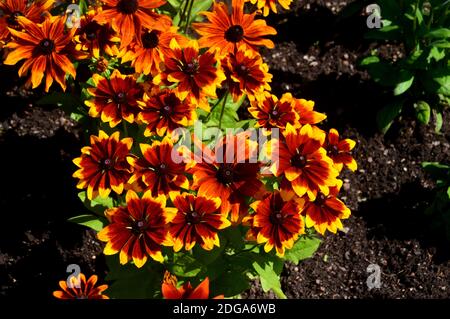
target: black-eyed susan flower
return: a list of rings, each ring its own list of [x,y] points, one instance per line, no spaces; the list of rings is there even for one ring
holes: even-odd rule
[[[164,136],[166,133],[172,133],[175,129],[192,125],[194,120],[196,119],[195,107],[189,99],[181,100],[176,90],[165,89],[150,97],[145,93],[143,101],[138,102],[142,110],[139,112],[138,119],[147,125],[145,132],[145,136],[150,136],[156,133],[160,136]]]
[[[295,111],[299,116],[299,122],[301,125],[308,124],[314,125],[319,123],[326,119],[327,116],[325,114],[315,111],[314,112],[314,108],[315,102],[313,101],[302,99],[297,99],[293,97],[291,93],[285,93],[285,98],[293,100],[293,106]]]
[[[265,93],[258,98],[251,100],[251,105],[248,110],[251,115],[257,120],[257,127],[270,129],[271,128],[277,128],[284,129],[288,123],[295,127],[298,127],[298,123],[299,115],[294,111],[292,99],[289,96],[285,94],[279,99],[274,95],[267,92],[263,92]]]
[[[274,47],[274,43],[265,37],[271,35],[275,35],[276,31],[273,27],[267,26],[265,21],[261,19],[255,19],[256,13],[248,14],[244,13],[244,0],[233,0],[231,13],[226,3],[216,1],[212,12],[205,12],[201,13],[208,19],[208,22],[198,23],[193,24],[194,28],[201,36],[199,43],[202,48],[207,47],[213,50],[218,50],[220,55],[224,55],[229,52],[234,52],[239,46],[244,46],[244,49],[253,50],[257,51],[258,46]]]
[[[272,150],[272,154],[274,163],[271,167],[271,171],[277,176],[284,175],[291,184],[294,191],[300,197],[307,194],[310,200],[314,200],[319,191],[327,196],[329,193],[329,187],[335,186],[337,182],[338,171],[334,168],[332,159],[326,155],[326,150],[322,147],[325,137],[325,133],[318,129],[314,129],[309,124],[303,125],[300,130],[295,128],[289,123],[283,133],[284,139]]]
[[[250,229],[249,238],[255,238],[258,244],[264,244],[264,248],[265,252],[270,252],[274,247],[278,256],[284,256],[285,249],[291,249],[300,234],[304,234],[304,224],[300,214],[302,209],[301,201],[287,198],[284,193],[276,191],[267,195],[264,199],[254,202],[249,206],[256,212],[248,218],[251,222]]]
[[[172,282],[168,282],[164,281],[162,285],[162,294],[164,299],[209,299],[209,278],[207,277],[195,288],[193,288],[189,281],[177,288],[177,285]],[[223,299],[223,295],[215,297],[211,299]]]
[[[37,0],[31,2],[27,0],[4,0],[0,2],[0,10],[2,13],[0,19],[4,22],[2,23],[9,28],[7,28],[3,28],[0,34],[0,40],[7,40],[10,35],[9,27],[10,28],[16,30],[20,30],[22,27],[18,21],[18,17],[24,17],[31,21],[35,23],[42,23],[45,18],[45,13],[48,14],[48,10],[51,9],[55,1],[56,0]]]
[[[53,292],[53,296],[59,299],[108,299],[110,298],[102,293],[108,288],[108,285],[102,285],[96,286],[98,279],[97,275],[93,275],[87,280],[86,280],[85,274],[81,273],[77,276],[71,276],[69,280],[69,286],[66,281],[59,281],[59,285],[61,289]]]
[[[220,247],[218,231],[231,225],[225,214],[220,213],[221,200],[217,197],[213,198],[209,198],[201,196],[197,196],[186,193],[180,194],[172,193],[170,197],[177,210],[176,215],[170,218],[169,233],[173,241],[173,248],[175,252],[180,251],[183,247],[187,250],[192,249],[197,242],[204,250],[212,250],[215,246]]]
[[[197,41],[191,41],[183,47],[180,46],[176,39],[172,39],[170,43],[170,49],[165,57],[165,68],[164,72],[167,76],[167,81],[178,84],[177,89],[183,97],[187,96],[204,109],[209,109],[209,104],[206,97],[216,98],[216,88],[220,86],[225,77],[221,68],[217,66],[218,62],[214,54],[210,52],[200,54]]]
[[[98,15],[99,9],[91,10],[81,17],[80,21],[80,25],[74,38],[76,45],[75,49],[82,52],[97,59],[100,59],[101,55],[106,54],[110,56],[115,56],[119,54],[118,45],[120,39],[109,25],[101,25],[93,19]]]
[[[177,33],[177,27],[171,27],[164,30],[150,29],[144,28],[140,33],[124,52],[120,55],[122,63],[131,62],[132,65],[137,73],[142,73],[146,75],[152,74],[151,75],[155,76],[162,71],[163,67],[164,56],[170,51],[170,41],[174,38],[182,47],[189,41],[185,37]]]
[[[127,161],[127,157],[131,156],[130,152],[133,142],[132,138],[119,139],[120,133],[116,132],[109,136],[104,132],[100,131],[99,136],[91,135],[90,140],[91,145],[81,148],[82,155],[72,161],[80,168],[72,176],[79,179],[79,181],[76,188],[83,189],[87,188],[87,197],[91,200],[99,195],[102,197],[106,197],[110,194],[111,190],[118,194],[122,193],[125,185],[131,175],[131,167]]]
[[[113,208],[106,211],[110,224],[100,231],[97,236],[99,240],[106,242],[104,250],[104,255],[112,255],[119,253],[120,264],[125,264],[132,260],[139,269],[145,264],[149,256],[153,259],[162,263],[164,259],[161,250],[161,245],[171,245],[167,238],[167,215],[174,214],[175,208],[166,207],[166,197],[163,195],[153,198],[150,191],[145,192],[141,199],[134,191],[129,190],[126,195],[126,206]]]
[[[172,23],[171,19],[167,16],[156,13],[154,9],[166,4],[166,0],[100,0],[103,4],[103,10],[95,17],[95,21],[101,24],[110,24],[114,30],[120,34],[121,40],[121,47],[125,47],[130,44],[136,34],[140,31],[142,26],[151,29],[164,29],[170,26]]]
[[[231,213],[231,222],[238,223],[247,212],[247,205],[245,205],[244,196],[252,196],[260,190],[263,185],[259,178],[259,174],[261,165],[257,160],[258,147],[256,142],[250,140],[248,134],[241,133],[236,135],[229,134],[218,141],[214,152],[205,146],[199,141],[194,138],[195,142],[202,151],[202,155],[194,156],[194,166],[189,170],[193,175],[193,189],[198,191],[198,195],[209,197],[218,197],[222,200],[221,208],[221,212],[225,214]]]
[[[226,78],[226,83],[234,101],[237,101],[244,93],[252,97],[264,90],[270,90],[269,82],[271,81],[272,75],[268,72],[268,68],[267,64],[263,63],[261,56],[257,52],[253,51],[240,49],[235,53],[230,53],[221,61],[221,65],[224,71]]]
[[[350,139],[340,139],[338,131],[335,129],[331,129],[328,133],[326,141],[324,147],[326,148],[328,156],[332,159],[336,168],[339,172],[342,171],[343,165],[347,166],[351,171],[356,171],[357,167],[357,163],[350,153],[355,146],[356,142]]]
[[[278,3],[283,9],[288,10],[289,10],[290,5],[292,2],[292,0],[245,0],[251,2],[252,4],[256,4],[258,9],[263,11],[262,12],[264,17],[268,16],[270,11],[275,12],[273,13],[278,13],[277,4]]]
[[[140,144],[142,158],[129,157],[128,160],[135,171],[129,181],[129,184],[136,184],[137,190],[149,190],[153,196],[164,194],[168,194],[172,191],[178,191],[182,188],[189,189],[189,182],[185,174],[187,170],[186,165],[181,158],[182,154],[174,148],[170,137],[166,137],[161,141],[154,141],[152,145],[144,144]],[[175,159],[176,154],[181,157]]]
[[[333,233],[343,228],[341,220],[349,218],[351,211],[337,196],[342,185],[342,181],[340,179],[336,187],[331,187],[328,195],[324,195],[323,193],[319,193],[314,201],[310,201],[306,200],[303,212],[302,213],[306,216],[305,221],[307,227],[314,227],[316,231],[323,235],[327,229],[328,230]]]
[[[70,74],[74,79],[76,75],[76,70],[67,55],[75,29],[65,32],[65,18],[61,17],[48,17],[42,24],[38,24],[20,15],[16,20],[24,31],[19,31],[9,28],[14,39],[5,46],[11,50],[3,64],[8,65],[16,65],[20,60],[26,59],[18,72],[19,76],[24,76],[31,71],[31,80],[32,88],[38,87],[42,82],[45,75],[45,91],[48,91],[54,80],[65,90],[66,88],[66,74]]]
[[[109,123],[110,127],[114,127],[124,120],[130,123],[134,122],[140,109],[138,105],[138,100],[142,98],[144,91],[142,86],[136,82],[136,78],[132,75],[123,75],[116,68],[109,79],[98,74],[94,74],[92,79],[96,87],[86,89],[92,98],[84,102],[89,108],[89,115],[93,117],[100,117],[103,122]]]

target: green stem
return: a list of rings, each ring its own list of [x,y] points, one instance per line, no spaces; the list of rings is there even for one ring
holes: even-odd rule
[[[126,121],[123,120],[122,123],[123,121],[123,126],[124,134],[125,136],[123,137],[128,137],[128,130],[127,126]]]
[[[228,95],[228,92],[226,92],[224,98],[223,97],[223,102],[221,111],[219,119],[219,129],[221,129],[222,125],[222,121],[225,109],[225,107]]]
[[[411,48],[414,50],[417,45],[417,35],[416,31],[417,27],[417,19],[418,21],[417,14],[419,6],[420,0],[417,0],[416,3],[415,7],[414,20],[413,25],[414,43],[414,48]]]
[[[181,26],[184,21],[184,20],[186,13],[187,8],[189,4],[189,1],[191,0],[184,0],[182,4],[184,4],[184,8],[182,10],[180,17],[179,26]],[[183,5],[180,5],[180,9],[182,6]]]
[[[253,251],[257,246],[258,248],[259,244],[256,244],[251,247],[247,249],[242,249],[244,250],[239,251],[231,256],[235,256],[243,253]]]
[[[186,23],[185,27],[184,32],[186,35],[190,22],[190,18],[191,14],[194,1],[195,0],[190,0],[188,12],[187,18],[186,19]]]

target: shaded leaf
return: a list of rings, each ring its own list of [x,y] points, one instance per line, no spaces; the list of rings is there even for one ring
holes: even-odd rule
[[[86,226],[98,232],[104,228],[107,223],[107,219],[102,217],[93,215],[85,214],[86,215],[81,215],[74,217],[68,219],[69,222],[72,222],[81,225]]]
[[[284,258],[287,260],[291,261],[296,264],[297,264],[302,260],[309,258],[314,254],[320,245],[321,240],[316,237],[303,236],[298,239],[292,249],[286,250]]]

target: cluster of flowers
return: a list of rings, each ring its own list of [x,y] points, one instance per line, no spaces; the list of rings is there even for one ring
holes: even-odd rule
[[[55,80],[66,91],[67,74],[76,79],[75,62],[87,61],[94,66],[88,98],[85,102],[90,115],[115,128],[122,122],[145,126],[144,134],[149,143],[136,144],[132,137],[120,137],[119,129],[110,135],[101,130],[90,138],[90,145],[82,148],[80,157],[73,161],[79,168],[73,175],[79,180],[77,188],[86,189],[88,199],[111,196],[116,199],[124,193],[126,205],[111,208],[105,213],[110,223],[98,233],[98,238],[106,243],[104,254],[109,255],[119,253],[120,264],[125,264],[131,260],[139,268],[150,258],[163,263],[162,245],[172,247],[174,251],[191,250],[197,243],[206,251],[220,245],[218,232],[227,227],[241,224],[248,227],[247,239],[263,244],[266,253],[274,249],[280,257],[293,246],[298,236],[305,233],[305,226],[323,234],[328,230],[334,233],[343,227],[341,220],[349,217],[350,211],[337,196],[342,185],[338,176],[344,165],[354,171],[357,165],[350,152],[355,145],[354,141],[340,138],[336,130],[324,131],[316,126],[327,117],[314,110],[314,102],[295,98],[289,92],[278,98],[270,92],[271,75],[258,50],[261,45],[273,49],[274,43],[266,37],[276,34],[276,30],[257,17],[257,12],[245,13],[245,0],[232,0],[232,8],[221,2],[215,2],[211,11],[202,13],[206,21],[191,24],[199,39],[191,39],[180,33],[169,16],[158,13],[156,9],[165,4],[166,0],[101,0],[81,17],[80,28],[67,29],[66,17],[49,15],[54,0],[38,0],[29,5],[26,0],[1,0],[0,38],[7,52],[4,63],[12,66],[25,59],[18,72],[20,76],[30,75],[26,83],[34,89],[44,82],[47,93]],[[175,161],[174,152],[184,158],[190,152],[173,147],[177,137],[173,132],[178,128],[191,126],[197,118],[197,108],[210,112],[210,100],[227,99],[229,93],[235,102],[246,95],[250,103],[248,110],[260,128],[277,128],[282,132],[274,145],[265,149],[273,160],[270,170],[275,177],[267,178],[260,174],[262,163],[249,161],[260,146],[245,133],[226,136],[219,140],[213,151],[196,139],[202,154],[189,161]],[[276,12],[276,0],[250,0],[266,16],[270,10]],[[77,279],[92,288],[95,284],[96,277],[86,281],[84,277]],[[245,148],[245,158],[236,157],[238,148]],[[291,0],[278,0],[279,4],[288,9]],[[123,74],[124,67],[133,70],[133,74]],[[99,286],[94,292],[100,296],[104,286]],[[176,285],[162,290],[176,292]],[[68,293],[65,283],[60,287]],[[54,296],[66,296],[62,291]],[[111,61],[120,61],[119,66]],[[184,290],[192,289],[185,285]]]

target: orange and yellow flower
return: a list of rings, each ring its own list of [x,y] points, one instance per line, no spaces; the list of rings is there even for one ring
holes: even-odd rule
[[[284,129],[288,123],[297,128],[299,118],[298,114],[294,111],[292,99],[286,93],[279,99],[274,95],[266,92],[259,98],[251,100],[251,105],[248,110],[251,115],[257,120],[257,127],[266,128],[277,128]]]
[[[140,148],[143,156],[140,158],[129,157],[128,161],[133,168],[134,172],[128,183],[136,185],[137,190],[149,190],[153,196],[164,194],[168,194],[172,191],[178,191],[182,188],[189,189],[189,183],[188,178],[184,175],[187,170],[186,165],[183,160],[181,152],[178,152],[179,158],[173,157],[177,154],[170,137],[166,137],[161,141],[154,141],[152,145],[144,144],[140,144]]]
[[[346,139],[340,140],[338,131],[335,129],[330,129],[325,143],[325,147],[327,151],[328,156],[332,159],[336,168],[339,172],[342,171],[343,165],[347,166],[351,171],[356,171],[357,167],[357,163],[350,153],[355,146],[356,142],[350,139]]]
[[[103,4],[103,10],[95,17],[95,21],[101,24],[110,24],[114,30],[120,34],[121,40],[121,48],[128,46],[139,31],[144,27],[151,29],[164,29],[172,25],[172,21],[168,16],[158,14],[153,10],[165,4],[166,0],[100,0]]]
[[[164,136],[166,133],[172,133],[175,129],[192,125],[194,120],[196,119],[195,105],[192,105],[188,99],[181,100],[176,90],[165,89],[160,92],[150,97],[146,94],[144,94],[144,100],[138,102],[142,109],[139,113],[138,118],[141,122],[147,124],[144,134],[146,136],[150,136],[156,133],[160,136]]]
[[[299,99],[293,98],[291,93],[285,93],[285,98],[293,100],[293,106],[295,111],[299,116],[299,122],[301,125],[308,124],[314,125],[319,123],[326,119],[327,116],[324,114],[313,110],[315,105],[314,101],[311,101],[303,99]]]
[[[296,129],[291,125],[287,124],[286,129],[283,133],[284,137],[284,141],[279,143],[271,152],[273,163],[270,170],[277,176],[284,175],[286,179],[290,182],[295,193],[300,197],[307,194],[311,201],[315,199],[319,191],[327,196],[329,193],[329,187],[335,186],[337,182],[338,171],[334,168],[332,159],[326,155],[326,151],[322,146],[326,135],[320,129],[314,129],[308,124],[304,125],[300,130]]]
[[[103,122],[109,123],[110,127],[114,127],[124,120],[130,123],[134,122],[140,110],[138,100],[142,98],[144,91],[142,86],[136,82],[136,78],[132,75],[123,75],[116,68],[109,79],[98,74],[94,74],[92,79],[96,87],[86,89],[92,98],[84,102],[89,108],[89,115],[95,118],[100,117]]]
[[[340,179],[336,187],[331,187],[328,195],[324,195],[323,193],[319,193],[314,201],[306,201],[303,212],[306,216],[305,222],[307,227],[314,227],[316,231],[323,235],[327,229],[328,230],[333,233],[343,228],[341,220],[349,218],[351,211],[337,196],[342,185],[342,181]]]
[[[174,38],[181,46],[185,46],[188,41],[185,37],[177,33],[177,27],[171,27],[165,30],[149,29],[144,28],[140,33],[140,36],[135,38],[135,40],[130,44],[128,49],[121,55],[121,61],[124,63],[131,61],[131,65],[134,67],[136,72],[155,76],[162,71],[163,67],[164,56],[168,54],[170,49],[170,41]]]
[[[132,138],[119,139],[120,133],[116,132],[109,136],[101,130],[98,137],[93,134],[90,138],[91,146],[82,147],[81,151],[82,155],[72,161],[80,168],[72,176],[79,179],[79,181],[76,188],[83,189],[87,188],[87,197],[91,200],[97,196],[106,197],[110,194],[111,190],[118,194],[123,192],[124,187],[131,175],[131,167],[127,161],[127,157],[131,156],[130,152],[133,142]]]
[[[225,80],[225,76],[219,66],[215,54],[208,52],[200,54],[197,41],[191,41],[184,47],[180,46],[176,39],[172,39],[170,43],[170,49],[165,57],[165,73],[169,82],[178,83],[177,90],[183,97],[188,96],[194,103],[198,103],[200,107],[209,110],[209,104],[206,97],[217,98],[216,93],[216,88]]]
[[[80,23],[80,27],[74,37],[76,44],[76,50],[83,52],[97,59],[104,53],[110,56],[115,56],[119,54],[118,46],[117,46],[120,39],[114,31],[107,25],[101,25],[93,19],[98,15],[99,10],[91,10],[81,17]]]
[[[35,23],[41,23],[44,21],[46,12],[48,15],[48,10],[51,9],[55,1],[56,0],[38,0],[31,2],[27,0],[2,0],[0,3],[0,10],[2,14],[0,18],[1,24],[15,30],[20,30],[22,27],[18,21],[18,17],[24,17],[31,21]],[[9,28],[2,28],[0,34],[0,40],[7,40],[11,34]]]
[[[225,214],[220,213],[220,208],[221,202],[220,198],[209,198],[201,196],[197,196],[187,193],[179,194],[171,193],[171,197],[173,204],[177,209],[176,215],[171,217],[170,222],[169,233],[173,241],[173,248],[175,252],[180,251],[183,247],[187,250],[191,250],[198,242],[204,250],[212,250],[215,246],[220,247],[218,231],[231,225]]]
[[[259,173],[261,165],[257,160],[257,155],[258,147],[256,142],[250,140],[248,134],[244,133],[234,135],[229,134],[218,141],[214,152],[205,146],[199,141],[194,138],[195,143],[202,151],[202,155],[194,154],[194,166],[189,170],[193,175],[193,189],[198,191],[198,195],[209,197],[218,197],[222,200],[221,211],[224,214],[228,214],[231,210],[231,222],[238,223],[247,213],[247,206],[243,201],[244,196],[252,196],[258,192],[263,185],[259,178]]]
[[[250,2],[253,4],[257,4],[257,8],[262,11],[264,17],[265,15],[265,17],[269,15],[270,10],[275,13],[278,13],[277,6],[277,2],[284,10],[289,10],[290,5],[292,2],[292,0],[245,0]]]
[[[162,287],[162,294],[164,299],[209,299],[209,278],[207,277],[194,289],[189,281],[185,283],[180,287],[178,289],[176,283],[167,282],[163,282]],[[223,299],[223,295],[215,297],[211,299]]]
[[[227,86],[232,96],[234,101],[237,101],[244,93],[252,97],[264,90],[270,90],[270,86],[268,82],[271,82],[272,76],[268,71],[268,67],[267,64],[263,63],[261,56],[257,52],[239,49],[236,53],[230,53],[220,62],[225,74]]]
[[[220,55],[224,55],[229,52],[235,52],[238,47],[244,46],[244,50],[253,50],[257,51],[258,46],[274,47],[274,43],[265,37],[271,35],[275,35],[276,31],[273,27],[267,26],[265,21],[261,19],[255,19],[256,13],[248,14],[244,14],[244,0],[232,0],[232,9],[231,14],[227,5],[221,2],[215,2],[214,7],[212,12],[201,12],[208,20],[208,22],[198,23],[193,24],[194,29],[202,36],[199,40],[200,47],[207,47],[213,50],[218,50]]]
[[[19,76],[24,76],[31,70],[31,80],[32,88],[38,87],[42,82],[45,74],[45,91],[48,91],[54,80],[65,90],[66,88],[66,74],[70,74],[74,79],[76,75],[76,70],[67,55],[75,29],[65,32],[65,18],[61,17],[55,17],[47,18],[42,24],[38,24],[24,17],[18,16],[17,21],[24,31],[18,31],[11,28],[9,29],[14,39],[5,46],[11,50],[3,64],[14,65],[25,58],[26,60],[20,68],[18,72]]]
[[[104,255],[112,255],[119,253],[120,264],[125,264],[132,260],[139,269],[145,264],[149,256],[153,259],[159,262],[163,262],[164,260],[161,250],[161,245],[170,245],[167,236],[167,225],[168,221],[166,215],[174,214],[175,208],[166,207],[166,197],[163,195],[153,198],[150,191],[145,192],[141,199],[134,191],[129,190],[126,195],[126,206],[113,208],[106,211],[110,224],[100,231],[97,236],[99,240],[106,242],[104,250]]]
[[[96,286],[98,279],[97,275],[92,275],[87,281],[84,274],[81,273],[77,276],[71,276],[69,280],[69,286],[66,281],[59,281],[59,285],[62,290],[58,290],[53,292],[53,296],[59,299],[108,299],[110,298],[102,293],[108,288],[108,285],[104,285]]]
[[[270,252],[274,247],[278,256],[284,256],[285,249],[291,249],[300,234],[304,234],[304,224],[300,214],[302,209],[302,205],[300,200],[289,199],[287,195],[282,192],[276,191],[267,195],[264,199],[253,202],[250,206],[255,212],[255,214],[248,216],[245,221],[250,221],[250,229],[248,235],[249,239],[256,239],[258,244],[265,244],[264,247],[265,252]]]

